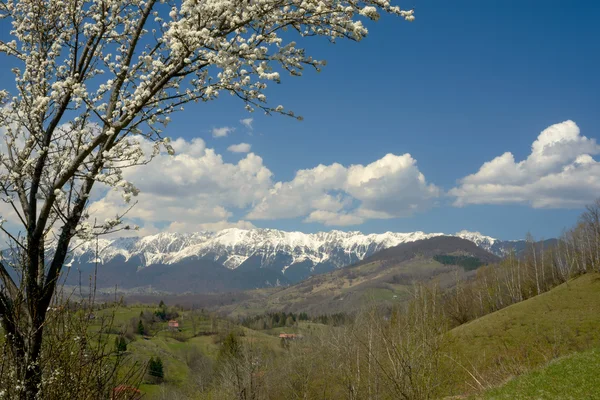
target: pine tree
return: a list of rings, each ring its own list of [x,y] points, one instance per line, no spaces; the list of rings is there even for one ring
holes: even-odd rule
[[[118,353],[127,351],[127,343],[124,337],[122,336],[118,336],[115,340],[115,348]]]
[[[159,306],[157,310],[155,310],[154,314],[163,321],[167,320],[167,308],[164,302],[161,300],[159,304]]]
[[[145,331],[145,328],[141,320],[139,320],[138,326],[137,328],[138,334],[143,335],[144,335]]]
[[[163,364],[161,358],[157,356],[158,357],[151,357],[149,361],[148,368],[148,375],[157,381],[162,381],[164,378],[164,373]]]

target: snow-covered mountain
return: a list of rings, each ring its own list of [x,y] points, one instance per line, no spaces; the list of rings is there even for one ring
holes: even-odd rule
[[[380,234],[363,234],[359,232],[350,232],[334,231],[309,234],[268,229],[258,229],[246,230],[233,228],[215,232],[201,232],[188,234],[170,233],[161,233],[151,236],[108,239],[99,239],[98,243],[94,242],[78,243],[74,246],[72,264],[88,263],[96,258],[96,248],[99,262],[105,264],[118,258],[126,262],[134,262],[139,269],[155,265],[170,265],[179,263],[185,260],[210,260],[232,269],[253,267],[266,268],[280,271],[285,274],[299,268],[312,272],[344,267],[361,260],[380,250],[408,242],[444,235],[443,233],[426,233],[422,232],[400,233],[388,232]],[[475,232],[462,231],[450,236],[457,236],[471,241],[480,247],[496,254],[502,254],[503,246],[498,246],[499,240]]]
[[[476,232],[462,231],[454,234],[414,232],[406,233],[387,232],[380,234],[334,231],[309,234],[268,229],[256,229],[246,230],[233,228],[217,232],[177,233],[162,233],[144,237],[102,238],[95,242],[74,242],[68,263],[69,269],[66,280],[70,284],[86,284],[88,275],[95,274],[95,266],[99,265],[97,277],[98,287],[113,287],[127,288],[150,287],[170,291],[224,291],[296,283],[314,274],[332,271],[358,262],[381,250],[409,242],[441,236],[455,236],[471,241],[484,250],[501,256],[510,248],[518,249],[522,241],[502,241]]]

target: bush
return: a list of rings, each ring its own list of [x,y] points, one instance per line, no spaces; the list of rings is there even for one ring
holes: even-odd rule
[[[137,328],[137,333],[140,335],[144,335],[145,333],[145,328],[141,320],[139,320]]]
[[[115,338],[115,348],[118,353],[127,351],[127,343],[124,337],[123,336],[119,336]]]
[[[148,375],[151,382],[156,383],[161,383],[164,379],[164,373],[163,364],[161,358],[157,356],[158,357],[151,357],[149,361],[148,368]]]

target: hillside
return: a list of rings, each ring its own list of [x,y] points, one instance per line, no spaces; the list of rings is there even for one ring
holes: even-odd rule
[[[276,335],[271,335],[234,325],[229,321],[217,319],[212,322],[206,314],[190,312],[180,312],[178,319],[180,326],[179,332],[173,332],[167,329],[167,322],[158,323],[151,333],[143,338],[138,335],[128,345],[128,353],[135,360],[144,364],[150,357],[159,356],[164,364],[166,382],[173,387],[180,387],[190,380],[191,375],[206,371],[215,360],[219,350],[218,336],[215,331],[223,332],[236,331],[243,342],[260,346],[275,352],[282,352]],[[122,330],[131,330],[132,321],[137,321],[141,312],[152,313],[157,308],[150,306],[132,306],[117,309],[115,316],[115,325]],[[140,388],[147,398],[154,398],[161,391],[161,387],[145,381]]]
[[[470,240],[451,236],[440,236],[432,238],[420,240],[403,244],[386,249],[380,251],[358,263],[355,266],[363,265],[375,262],[396,263],[400,263],[411,259],[418,256],[425,258],[431,258],[437,255],[466,255],[477,258],[485,264],[499,261],[499,257],[480,247]]]
[[[537,399],[544,400],[569,398],[574,399],[589,399],[600,398],[600,377],[597,372],[600,367],[600,349],[596,348],[591,350],[574,354],[551,361],[548,365],[513,379],[506,384],[498,388],[492,389],[477,398],[482,398],[488,400],[514,400]]]
[[[488,315],[458,327],[451,331],[453,342],[452,347],[458,358],[457,362],[465,368],[459,368],[455,377],[458,382],[463,381],[462,389],[469,392],[475,384],[466,371],[467,369],[486,386],[494,386],[503,382],[508,378],[545,364],[556,357],[600,346],[600,274],[590,273],[571,280],[545,293]]]
[[[438,262],[433,258],[441,255],[467,256],[484,263],[498,262],[498,257],[480,248],[470,241],[456,237],[442,236],[403,244],[381,251],[361,262],[343,269],[324,274],[313,276],[295,285],[261,296],[257,294],[251,299],[247,299],[239,304],[232,304],[221,307],[221,311],[231,315],[245,315],[267,311],[307,312],[314,314],[341,312],[353,312],[369,303],[390,304],[407,299],[414,282],[436,282],[442,288],[453,286],[457,275],[464,280],[474,273],[456,265]]]

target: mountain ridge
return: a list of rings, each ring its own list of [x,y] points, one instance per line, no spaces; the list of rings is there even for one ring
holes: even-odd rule
[[[461,231],[453,235],[441,233],[410,232],[406,233],[390,232],[375,234],[365,234],[355,231],[345,232],[336,230],[316,233],[289,232],[272,229],[244,229],[232,228],[216,232],[176,233],[163,232],[159,234],[141,237],[99,238],[97,242],[74,242],[71,256],[66,265],[73,271],[66,278],[68,284],[77,284],[82,278],[94,273],[96,261],[100,266],[97,277],[98,287],[112,287],[116,285],[124,289],[151,286],[161,290],[200,291],[205,292],[211,289],[210,281],[214,282],[214,290],[245,289],[294,284],[314,275],[337,270],[357,263],[379,252],[402,244],[440,237],[455,237],[467,240],[483,250],[499,256],[520,244],[522,248],[525,241],[502,241],[477,232]],[[172,286],[166,282],[173,282],[171,274],[179,276],[186,284]],[[190,281],[207,276],[205,284]]]
[[[290,232],[272,229],[247,229],[231,228],[216,232],[204,231],[186,234],[165,232],[141,237],[123,237],[111,239],[98,239],[98,257],[100,263],[104,263],[118,256],[122,256],[127,261],[137,256],[140,260],[140,268],[155,264],[174,264],[188,258],[204,258],[209,255],[229,269],[236,269],[252,256],[260,253],[264,260],[273,257],[278,252],[286,252],[291,254],[292,262],[281,270],[284,271],[292,264],[308,260],[316,264],[330,260],[337,268],[348,265],[380,250],[408,242],[440,236],[452,236],[464,238],[497,255],[503,251],[493,248],[498,242],[509,243],[475,232],[461,231],[451,235],[443,233],[427,233],[420,231],[404,233],[390,231],[378,234],[363,234],[357,231],[344,232],[336,230],[314,233]],[[96,255],[96,242],[76,242],[72,253],[74,262],[85,256]],[[351,255],[348,261],[336,259],[329,254],[334,247],[341,248],[345,254]]]

